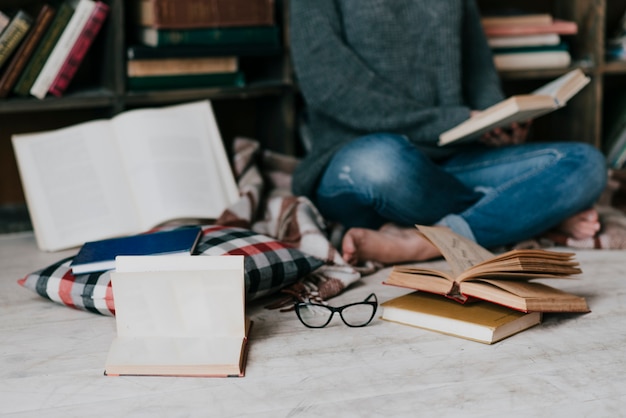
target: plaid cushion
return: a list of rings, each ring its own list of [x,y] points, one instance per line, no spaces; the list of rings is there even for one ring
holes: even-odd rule
[[[248,301],[273,293],[305,276],[323,265],[323,261],[304,253],[270,237],[246,229],[220,226],[203,226],[203,233],[196,251],[196,255],[244,255],[245,283],[246,297]],[[19,284],[43,297],[67,306],[104,315],[114,315],[114,304],[109,271],[103,272],[74,275],[70,267],[73,256],[61,260],[43,269],[34,272],[19,280]]]

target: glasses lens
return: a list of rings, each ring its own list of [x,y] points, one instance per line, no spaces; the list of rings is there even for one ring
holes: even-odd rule
[[[332,315],[332,311],[323,306],[303,304],[299,304],[296,309],[299,317],[304,324],[310,327],[324,327],[330,320]]]
[[[370,322],[374,315],[376,308],[373,304],[362,303],[348,306],[343,309],[341,313],[343,319],[345,323],[351,326],[357,327],[366,325]]]

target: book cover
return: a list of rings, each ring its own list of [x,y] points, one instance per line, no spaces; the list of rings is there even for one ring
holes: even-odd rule
[[[574,253],[561,252],[536,249],[514,250],[495,255],[475,242],[455,233],[448,228],[417,225],[418,231],[435,246],[440,250],[449,267],[449,271],[418,267],[404,266],[395,266],[383,284],[393,285],[440,295],[462,304],[477,299],[486,301],[524,312],[536,311],[545,312],[589,312],[589,308],[584,297],[574,295],[539,282],[532,282],[536,279],[570,279],[582,273]]]
[[[537,34],[544,34],[553,33],[561,35],[574,35],[578,33],[578,27],[577,22],[557,19],[554,19],[550,24],[546,25],[491,25],[483,27],[486,37],[503,36],[513,36]]]
[[[116,270],[111,273],[117,335],[112,342],[105,364],[106,376],[139,375],[221,377],[241,377],[245,375],[246,356],[251,322],[245,316],[244,256],[201,256],[191,257],[169,256],[121,256],[116,260]]]
[[[44,4],[41,8],[31,28],[23,41],[13,56],[2,76],[0,79],[0,98],[4,98],[8,96],[38,44],[41,40],[53,19],[57,10],[48,4]]]
[[[189,227],[165,231],[149,233],[109,239],[87,242],[82,246],[78,253],[73,259],[70,265],[74,274],[82,274],[110,270],[115,268],[115,258],[120,255],[127,256],[152,255],[192,255],[201,235],[201,227]]]
[[[278,26],[259,26],[255,27],[206,28],[181,30],[161,29],[142,27],[136,29],[138,41],[143,44],[150,46],[183,45],[239,45],[243,44],[256,45],[280,45],[280,32]]]
[[[227,56],[223,57],[177,58],[151,59],[132,59],[127,61],[127,75],[131,77],[144,76],[171,75],[190,74],[202,74],[221,73],[236,72],[238,69],[238,57],[234,56]]]
[[[508,25],[513,26],[536,25],[550,25],[553,21],[553,16],[548,13],[536,13],[517,10],[507,10],[509,11],[493,12],[486,12],[481,17],[481,24],[484,26],[495,26]]]
[[[46,96],[51,85],[70,52],[96,5],[95,0],[79,0],[71,17],[54,47],[36,78],[30,90],[30,94],[42,100]]]
[[[33,22],[33,20],[31,16],[23,10],[18,10],[12,18],[6,28],[0,34],[0,69],[1,69],[21,43],[29,30]]]
[[[201,74],[166,75],[160,76],[147,76],[127,77],[127,87],[129,91],[163,90],[174,89],[197,88],[228,87],[241,87],[245,86],[245,77],[242,71],[227,73]]]
[[[138,59],[164,59],[187,58],[217,57],[222,56],[236,56],[240,57],[257,56],[271,56],[278,55],[282,52],[282,47],[276,44],[266,45],[245,44],[225,45],[185,45],[163,46],[155,47],[144,45],[135,44],[131,45],[127,48],[127,57],[129,60]]]
[[[458,125],[440,134],[438,142],[441,146],[459,141],[475,139],[484,133],[498,127],[508,126],[513,122],[523,122],[551,112],[565,106],[570,99],[589,83],[590,79],[579,69],[575,69],[561,76],[529,94],[512,96],[482,111],[476,115],[462,122]]]
[[[486,38],[490,47],[495,48],[523,47],[530,46],[559,45],[561,42],[561,36],[557,34],[552,33],[548,34],[531,35],[509,36],[498,36]]]
[[[275,21],[274,14],[274,0],[133,0],[133,11],[132,16],[135,23],[141,26],[148,26],[156,28],[181,29],[213,27],[256,26],[274,25]]]
[[[0,9],[0,35],[2,32],[10,22],[10,17],[2,11]]]
[[[30,89],[43,66],[74,12],[74,8],[67,2],[62,2],[52,22],[25,67],[22,73],[17,81],[13,90],[15,94],[23,97],[30,95]]]
[[[556,45],[548,45],[493,48],[493,53],[494,63],[497,69],[502,71],[513,70],[548,69],[551,68],[567,68],[571,63],[571,56],[569,52],[569,46],[563,42]]]
[[[383,310],[381,319],[467,339],[487,344],[492,344],[537,325],[541,323],[542,316],[540,312],[524,313],[491,303],[480,301],[473,303],[462,305],[441,296],[420,292],[414,292],[387,301],[381,304]]]
[[[62,96],[75,75],[78,68],[84,59],[95,38],[100,31],[109,12],[109,6],[101,1],[98,1],[75,42],[53,81],[51,84],[48,92],[58,97]]]

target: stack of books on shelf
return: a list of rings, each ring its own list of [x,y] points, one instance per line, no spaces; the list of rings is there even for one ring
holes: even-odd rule
[[[476,243],[454,233],[449,228],[417,226],[420,233],[440,250],[449,265],[450,272],[425,267],[395,266],[384,283],[413,290],[414,292],[384,302],[382,319],[481,342],[491,344],[530,328],[541,323],[542,315],[547,312],[589,313],[585,298],[535,281],[535,279],[553,279],[566,280],[582,272],[572,253],[550,251],[537,249],[515,250],[495,255]]]
[[[281,50],[280,31],[275,19],[274,0],[133,0],[132,17],[135,33],[135,41],[127,48],[127,86],[130,91],[217,87],[243,87],[246,81],[240,62],[242,57],[274,55]]]
[[[480,19],[488,40],[493,52],[495,65],[498,70],[524,70],[566,68],[571,64],[571,56],[568,43],[563,37],[576,34],[578,30],[577,22],[555,19],[550,13],[530,13],[510,12],[512,13],[486,14]]]
[[[23,8],[0,17],[0,25],[7,19],[3,17],[11,16],[0,34],[0,97],[5,98],[11,95],[24,96],[32,96],[42,99],[49,94],[59,97],[64,94],[100,30],[109,12],[109,7],[104,1],[88,0],[68,0],[61,3],[43,4],[36,14],[32,16]]]

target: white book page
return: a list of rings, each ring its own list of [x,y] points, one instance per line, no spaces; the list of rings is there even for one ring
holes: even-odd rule
[[[113,119],[123,157],[129,176],[129,183],[138,204],[142,225],[146,229],[170,220],[185,218],[218,218],[224,209],[236,201],[238,193],[212,110],[208,101],[155,109],[142,109],[125,112]]]
[[[41,249],[51,251],[82,245],[86,241],[100,239],[139,231],[137,218],[120,160],[120,154],[112,140],[113,134],[109,122],[100,120],[57,130],[39,133],[15,135],[12,140],[38,244]]]

